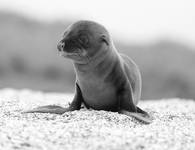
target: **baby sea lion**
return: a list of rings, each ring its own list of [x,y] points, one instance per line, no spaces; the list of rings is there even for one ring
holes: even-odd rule
[[[101,25],[95,22],[89,21],[78,21],[67,28],[64,34],[62,39],[59,43],[57,47],[59,51],[63,57],[71,59],[73,62],[76,74],[75,90],[75,94],[74,98],[69,107],[65,108],[59,106],[51,105],[39,107],[29,111],[25,111],[28,113],[32,113],[36,112],[43,113],[51,113],[62,114],[69,111],[80,110],[82,102],[88,108],[92,108],[96,110],[102,110],[118,112],[126,115],[135,117],[137,119],[146,123],[152,123],[151,117],[144,111],[137,106],[139,100],[141,96],[141,77],[140,72],[136,64],[127,56],[118,52],[117,51],[109,34],[107,30]]]

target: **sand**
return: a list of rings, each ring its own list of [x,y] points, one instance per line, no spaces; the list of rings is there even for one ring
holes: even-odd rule
[[[13,149],[26,150],[30,149],[45,150],[71,150],[75,149],[84,150],[151,150],[195,150],[195,101],[175,98],[171,99],[140,101],[139,106],[150,113],[153,118],[153,123],[147,125],[137,121],[133,118],[113,112],[89,110],[84,108],[79,111],[69,112],[62,115],[50,114],[23,114],[20,112],[39,106],[53,104],[57,104],[63,106],[67,106],[72,99],[73,95],[72,94],[48,93],[39,92],[26,89],[24,90],[4,89],[0,91],[0,150]]]

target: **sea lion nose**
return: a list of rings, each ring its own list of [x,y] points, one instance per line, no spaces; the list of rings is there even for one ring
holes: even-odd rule
[[[59,51],[63,51],[65,44],[64,42],[59,42],[57,46],[57,47]]]

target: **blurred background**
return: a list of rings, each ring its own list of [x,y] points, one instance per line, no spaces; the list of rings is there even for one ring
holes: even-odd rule
[[[95,21],[104,25],[109,31],[113,38],[115,45],[119,51],[128,55],[137,63],[141,71],[143,82],[142,99],[156,99],[176,97],[191,99],[195,99],[195,11],[195,1],[191,0],[186,1],[182,0],[164,0],[160,1],[154,0],[114,0],[93,0],[81,0],[83,1],[69,0],[0,0],[0,88],[12,88],[21,89],[26,88],[50,92],[74,92],[74,85],[75,75],[71,61],[58,56],[56,45],[61,38],[63,33],[67,26],[74,22],[82,19]]]

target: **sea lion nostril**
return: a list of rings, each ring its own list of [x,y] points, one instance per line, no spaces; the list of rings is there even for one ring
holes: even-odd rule
[[[63,51],[65,44],[66,43],[59,42],[57,46],[57,48],[59,51]]]
[[[62,42],[61,47],[64,48],[65,44],[64,42],[63,44]]]

